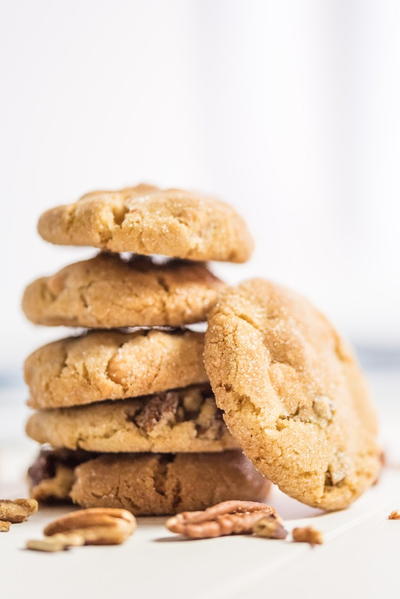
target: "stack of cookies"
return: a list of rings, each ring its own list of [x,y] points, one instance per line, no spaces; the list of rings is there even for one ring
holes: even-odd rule
[[[209,271],[204,261],[245,262],[252,252],[252,241],[244,222],[231,207],[217,200],[180,190],[161,190],[152,186],[141,185],[114,192],[94,192],[69,205],[54,208],[41,215],[38,230],[43,239],[56,244],[90,246],[101,249],[101,253],[88,260],[69,265],[52,276],[40,278],[26,288],[22,307],[29,320],[40,325],[85,328],[84,332],[49,344],[36,350],[25,362],[25,379],[30,391],[29,405],[36,410],[27,423],[27,435],[44,446],[29,472],[32,496],[40,500],[70,500],[84,507],[102,506],[127,508],[136,514],[167,514],[185,510],[198,510],[220,501],[236,499],[261,501],[265,499],[269,484],[242,453],[226,427],[210,386],[203,362],[204,334],[185,327],[205,320],[224,284]]]

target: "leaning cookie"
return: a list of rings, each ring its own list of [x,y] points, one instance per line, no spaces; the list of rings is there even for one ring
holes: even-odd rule
[[[100,254],[92,259],[69,265],[52,276],[37,279],[26,288],[23,298],[22,305],[25,315],[34,323],[50,326],[57,325],[96,328],[108,328],[150,326],[177,326],[204,321],[208,312],[215,302],[218,291],[223,287],[223,283],[211,273],[204,264],[175,260],[158,265],[150,258],[134,256],[128,261],[116,254]]]
[[[116,507],[128,509],[137,515],[158,515],[171,514],[188,510],[200,510],[219,502],[232,499],[262,501],[266,499],[270,484],[252,465],[239,450],[220,453],[168,454],[152,454],[104,455],[79,465],[75,471],[75,480],[70,494],[73,502],[83,507]]]
[[[96,331],[80,336],[63,339],[41,347],[27,358],[24,369],[25,379],[30,391],[29,406],[36,408],[54,408],[81,405],[106,400],[121,399],[151,394],[170,389],[208,382],[202,359],[204,334],[187,330],[154,330],[140,330],[130,333],[115,331],[100,332]]]
[[[36,411],[28,421],[26,429],[28,436],[40,443],[48,443],[54,447],[62,447],[75,450],[80,449],[97,452],[217,452],[238,447],[237,443],[228,432],[209,386],[205,385],[165,392],[150,396],[118,401],[105,401],[84,406]]]
[[[351,352],[326,318],[301,296],[283,287],[261,279],[254,279],[224,292],[210,315],[205,347],[205,364],[217,402],[232,433],[257,469],[279,486],[284,492],[307,504],[326,509],[345,508],[373,483],[379,470],[379,449],[377,445],[377,421],[360,368]]]
[[[145,255],[152,255],[156,254],[192,260],[215,260],[237,262],[243,262],[249,259],[253,248],[253,242],[245,223],[232,207],[220,201],[204,195],[176,189],[163,190],[153,186],[143,184],[115,191],[98,191],[87,194],[74,203],[50,209],[41,216],[38,225],[39,234],[47,241],[58,244],[67,245],[92,246],[114,252],[129,252]]]

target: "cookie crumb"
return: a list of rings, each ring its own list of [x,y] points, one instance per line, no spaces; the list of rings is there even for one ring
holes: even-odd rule
[[[35,499],[27,498],[18,498],[13,500],[5,499],[0,499],[0,520],[7,521],[11,523],[19,523],[25,521],[34,513],[38,511],[38,503]]]
[[[388,517],[389,520],[399,520],[400,518],[400,512],[399,510],[395,510],[390,513]]]
[[[269,516],[265,516],[260,519],[254,524],[252,529],[254,534],[259,537],[267,538],[272,539],[285,539],[288,534],[287,530],[284,528],[283,523],[276,518],[271,515]]]
[[[11,523],[8,521],[0,520],[0,532],[8,532],[10,529]]]
[[[323,536],[322,532],[315,528],[311,526],[305,527],[298,527],[293,529],[292,533],[293,541],[296,542],[303,542],[308,543],[313,546],[323,544],[324,542]]]

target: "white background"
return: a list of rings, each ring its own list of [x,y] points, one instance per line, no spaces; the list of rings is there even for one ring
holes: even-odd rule
[[[25,355],[45,340],[63,335],[64,330],[36,328],[25,321],[18,306],[24,286],[32,279],[92,253],[90,249],[64,248],[45,244],[34,231],[40,212],[95,188],[116,188],[143,180],[165,186],[180,186],[213,192],[234,203],[245,216],[258,244],[253,260],[244,266],[215,265],[232,282],[254,275],[269,276],[301,290],[321,306],[358,345],[385,356],[385,350],[400,349],[400,174],[400,1],[391,0],[0,0],[0,53],[1,275],[0,316],[0,480],[3,497],[26,492],[6,485],[20,480],[35,446],[21,434],[26,414],[20,387],[10,391],[6,384],[17,379]],[[386,478],[349,510],[305,521],[323,529],[327,544],[317,549],[279,541],[267,542],[249,537],[226,538],[202,543],[156,542],[167,534],[161,525],[149,520],[127,544],[118,548],[84,548],[51,556],[20,551],[29,535],[37,538],[49,513],[42,511],[2,539],[2,563],[9,572],[23,571],[25,576],[5,576],[6,599],[54,596],[55,587],[60,597],[95,593],[100,597],[138,591],[141,596],[246,597],[270,593],[288,597],[382,596],[399,596],[395,565],[399,523],[385,520],[390,509],[399,509],[398,375],[374,372],[371,381],[379,402],[383,441],[390,462]]]
[[[276,1],[236,0],[68,0],[2,0],[0,26],[1,93],[0,97],[1,223],[2,260],[0,369],[18,371],[25,354],[44,340],[62,335],[60,329],[36,329],[24,321],[18,307],[24,285],[37,275],[49,273],[72,260],[92,254],[90,249],[62,248],[46,244],[34,232],[39,213],[52,205],[68,202],[92,188],[113,188],[143,180],[165,186],[182,186],[216,193],[235,204],[247,219],[258,244],[252,263],[242,266],[219,266],[217,270],[233,282],[255,274],[275,278],[304,292],[329,313],[347,335],[360,345],[390,347],[400,344],[399,226],[400,88],[400,3],[395,0]]]

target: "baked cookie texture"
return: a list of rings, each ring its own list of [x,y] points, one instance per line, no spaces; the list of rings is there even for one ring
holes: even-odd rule
[[[106,400],[122,399],[146,395],[199,383],[204,383],[208,380],[204,369],[202,357],[204,341],[204,334],[187,330],[141,330],[133,332],[106,331],[102,332],[96,331],[80,336],[63,339],[43,346],[28,357],[25,363],[24,374],[30,393],[29,405],[34,408],[56,408],[81,405]]]
[[[28,470],[28,481],[30,488],[30,496],[38,501],[46,503],[63,503],[71,501],[69,495],[75,479],[74,473],[75,467],[84,461],[97,457],[97,454],[93,454],[82,451],[71,451],[64,449],[54,449],[50,447],[43,447],[33,463]]]
[[[239,447],[237,443],[229,433],[223,421],[221,412],[216,406],[214,397],[209,385],[204,385],[175,390],[139,398],[116,401],[106,401],[83,406],[37,411],[29,418],[26,429],[28,436],[40,443],[48,443],[55,448],[62,447],[73,450],[80,449],[97,452],[215,452]]]
[[[262,501],[266,499],[270,483],[256,471],[248,459],[239,450],[221,453],[170,454],[150,454],[104,455],[79,465],[75,471],[75,480],[70,493],[73,502],[83,507],[114,507],[125,508],[137,515],[156,515],[171,514],[188,510],[200,510],[219,502],[232,499]]]
[[[143,184],[114,191],[97,191],[86,194],[76,202],[50,209],[39,218],[38,232],[45,240],[57,244],[68,245],[91,246],[114,252],[129,252],[145,255],[157,254],[192,260],[244,262],[249,259],[253,249],[253,241],[245,223],[232,207],[225,203],[207,196],[183,190],[169,189],[163,190],[151,185]]]
[[[116,254],[105,253],[88,260],[69,265],[52,276],[37,279],[26,288],[22,303],[23,310],[28,319],[35,323],[49,326],[56,325],[96,328],[108,328],[150,326],[180,326],[205,320],[207,313],[216,301],[217,294],[224,284],[208,270],[205,264],[176,260],[172,260],[164,264],[156,264],[151,258],[135,256],[128,261]]]
[[[232,499],[262,501],[266,500],[271,484],[257,472],[249,460],[238,450],[218,453],[172,454],[145,453],[139,454],[95,454],[62,450],[42,449],[28,473],[31,486],[31,496],[45,503],[60,501],[68,502],[73,501],[83,507],[122,507],[138,515],[160,515],[177,513],[183,510],[200,510],[218,502]]]
[[[329,510],[345,508],[374,482],[379,471],[379,450],[377,444],[377,419],[360,369],[351,351],[326,318],[304,298],[290,290],[262,279],[253,279],[224,292],[210,315],[205,347],[205,364],[218,405],[224,412],[224,418],[230,430],[257,469],[280,487],[282,491],[307,504]]]

